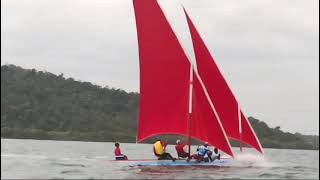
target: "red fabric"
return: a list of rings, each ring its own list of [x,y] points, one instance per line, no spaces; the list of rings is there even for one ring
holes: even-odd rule
[[[243,130],[242,137],[242,142],[243,142],[255,148],[261,153],[263,154],[263,150],[261,145],[249,122],[242,112],[241,111],[241,116],[242,122],[241,120],[242,128],[242,132]]]
[[[119,147],[118,146],[114,151],[115,156],[123,155],[121,153],[121,151]]]
[[[135,11],[139,50],[140,66],[140,107],[138,129],[138,141],[140,142],[149,137],[159,134],[186,134],[187,130],[189,94],[190,64],[177,38],[160,8],[156,0],[134,0],[133,2]]]
[[[184,150],[184,146],[187,144],[182,143],[181,144],[177,144],[175,147],[176,150],[178,154],[182,154],[186,153]]]
[[[193,89],[192,110],[191,131],[191,135],[200,139],[203,141],[207,141],[210,145],[212,145],[216,147],[222,151],[232,156],[233,156],[232,150],[228,140],[224,132],[222,125],[218,121],[211,107],[199,80],[194,73],[193,80]]]
[[[202,80],[205,85],[209,95],[217,111],[224,129],[225,129],[227,136],[240,141],[239,120],[238,104],[232,92],[223,76],[202,39],[188,15],[185,11],[193,43],[194,50],[196,58],[198,72]],[[244,124],[244,128],[242,128],[243,137],[242,141],[250,145],[255,148],[262,153],[261,146],[259,140],[255,136],[253,129],[246,127],[251,125],[247,123],[248,124]]]

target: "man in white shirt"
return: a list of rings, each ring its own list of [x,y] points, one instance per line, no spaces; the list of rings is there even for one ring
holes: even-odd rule
[[[217,147],[216,149],[215,147],[213,152],[211,151],[210,151],[207,153],[209,157],[210,156],[212,158],[209,158],[211,162],[212,162],[217,159],[220,160],[220,152],[219,154]]]

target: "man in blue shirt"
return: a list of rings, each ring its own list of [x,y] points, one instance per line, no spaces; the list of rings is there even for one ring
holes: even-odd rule
[[[197,149],[197,154],[194,154],[190,156],[187,160],[187,162],[191,161],[189,160],[193,158],[197,160],[197,162],[200,162],[205,160],[205,155],[207,155],[209,160],[212,162],[212,160],[211,156],[212,152],[210,151],[208,147],[208,143],[206,142],[205,141],[204,145],[199,146]]]

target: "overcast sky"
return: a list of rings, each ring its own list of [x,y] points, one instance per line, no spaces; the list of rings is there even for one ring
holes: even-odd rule
[[[160,4],[190,59],[194,62],[194,56],[188,28],[181,6],[183,4],[203,38],[247,116],[253,116],[268,123],[272,127],[279,126],[286,131],[310,134],[319,134],[319,2],[315,0],[181,0],[159,0]],[[1,64],[13,64],[28,68],[47,71],[57,74],[63,73],[67,77],[72,77],[78,80],[91,82],[98,85],[113,87],[135,92],[139,92],[139,67],[137,37],[132,0],[2,0],[1,5]]]

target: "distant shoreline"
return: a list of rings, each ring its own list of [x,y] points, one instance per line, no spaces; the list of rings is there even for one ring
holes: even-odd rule
[[[19,138],[7,138],[1,137],[1,140],[31,140],[48,141],[65,141],[76,142],[80,142],[99,143],[115,143],[112,141],[92,141],[76,140],[65,140],[49,139],[35,139]],[[273,149],[290,150],[298,150],[315,151],[319,151],[319,149],[296,149],[280,148],[273,148],[263,147],[263,149]],[[122,142],[120,143],[125,143],[136,144],[135,142]],[[153,143],[137,143],[137,145],[142,144],[150,144],[150,145]],[[232,146],[232,148],[239,148],[239,146]],[[249,147],[242,147],[245,149],[252,149]],[[175,145],[173,144],[168,144],[171,145]],[[195,146],[197,145],[192,145]]]
[[[136,136],[138,127],[139,105],[140,93],[129,93],[124,90],[98,86],[88,82],[77,81],[72,78],[65,78],[63,74],[57,75],[48,72],[38,71],[34,69],[24,69],[18,66],[12,65],[2,65],[1,70],[1,137],[8,138],[50,140],[63,140],[99,142],[114,142],[116,141],[134,143],[136,140]],[[252,117],[248,118],[263,148],[319,150],[319,135],[304,135],[300,133],[294,133],[284,132],[280,126],[274,127],[270,127],[263,121]],[[174,143],[178,136],[163,135],[170,143]],[[239,146],[239,142],[230,140],[231,146]],[[155,137],[143,142],[154,143]],[[198,144],[197,140],[191,143]]]
[[[64,141],[71,141],[92,142],[108,142],[113,143],[111,142],[119,141],[122,143],[135,143],[137,142],[131,140],[125,139],[122,138],[124,137],[120,137],[116,140],[106,139],[98,139],[99,135],[97,133],[91,132],[83,133],[85,132],[65,132],[49,131],[45,131],[37,129],[27,129],[21,130],[15,129],[11,129],[13,135],[8,135],[8,128],[1,128],[1,139],[18,139],[39,140],[43,140]],[[269,149],[281,149],[302,150],[318,150],[320,149],[314,148],[299,148],[277,147],[265,147],[263,146],[264,149],[268,148]],[[234,147],[239,147],[239,142],[231,141],[231,146]],[[152,138],[146,142],[140,144],[152,144],[153,140]],[[173,145],[174,144],[174,140],[170,140],[173,138],[169,139],[169,144]],[[17,131],[21,131],[18,134]],[[193,143],[194,146],[197,143]],[[244,145],[245,148],[249,148],[247,147]],[[93,135],[94,133],[95,137]],[[89,138],[91,137],[92,139]]]

